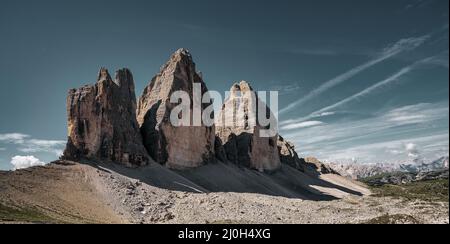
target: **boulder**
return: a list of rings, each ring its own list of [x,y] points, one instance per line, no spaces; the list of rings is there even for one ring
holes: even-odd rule
[[[68,127],[68,143],[63,155],[64,159],[72,160],[85,159],[108,162],[114,162],[131,167],[142,166],[148,164],[150,160],[149,156],[144,147],[136,118],[136,100],[134,90],[134,83],[132,73],[127,69],[118,70],[114,81],[113,81],[107,70],[103,67],[99,73],[96,85],[87,86],[77,89],[70,90],[67,99]]]
[[[340,175],[329,166],[325,164],[316,158],[314,157],[308,157],[304,159],[306,168],[312,170],[312,171],[316,171],[320,174],[335,174]]]

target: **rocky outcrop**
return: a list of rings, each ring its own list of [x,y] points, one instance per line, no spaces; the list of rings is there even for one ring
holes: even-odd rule
[[[305,163],[305,168],[308,169],[315,171],[316,171],[321,174],[340,174],[335,171],[329,166],[325,164],[316,158],[314,157],[308,157],[304,159]]]
[[[233,85],[230,91],[230,98],[226,100],[218,117],[216,124],[217,135],[223,143],[226,153],[228,161],[243,166],[262,171],[272,171],[277,169],[281,166],[277,143],[278,135],[267,137],[260,136],[263,129],[267,129],[258,122],[258,104],[263,102],[255,95],[250,85],[247,82],[243,81],[238,84]],[[270,110],[264,105],[266,109],[266,115],[270,115]],[[277,121],[271,121],[276,124]],[[270,118],[274,118],[272,115]]]
[[[278,138],[278,142],[277,142],[280,158],[281,163],[284,164],[288,165],[300,171],[305,172],[305,169],[306,163],[304,159],[300,158],[295,150],[295,146],[291,143],[290,142],[285,140],[283,137],[279,136]]]
[[[327,165],[323,163],[316,158],[312,157],[302,158],[301,159],[295,150],[295,146],[290,142],[285,140],[283,137],[279,136],[278,139],[278,148],[280,156],[281,163],[288,165],[302,172],[304,172],[310,175],[327,174],[339,174]]]
[[[151,82],[145,89],[139,100],[137,114],[137,118],[143,138],[145,146],[150,154],[156,161],[169,167],[177,169],[194,168],[215,160],[215,129],[214,125],[210,126],[200,125],[202,126],[174,126],[170,121],[170,115],[172,111],[178,104],[170,103],[170,98],[173,93],[177,91],[184,91],[188,93],[193,102],[193,95],[194,84],[200,84],[202,96],[208,90],[201,77],[196,71],[195,64],[189,52],[185,49],[181,49],[172,55],[170,59],[162,68],[159,74],[154,77]],[[211,104],[201,104],[201,112]]]
[[[136,100],[134,90],[134,83],[132,75],[130,71],[126,69],[118,70],[114,82],[106,69],[102,68],[99,73],[97,83],[92,86],[85,86],[79,89],[70,89],[67,99],[68,127],[68,143],[62,158],[73,160],[85,159],[115,162],[128,166],[140,166],[148,164],[150,159],[143,145],[136,117]]]

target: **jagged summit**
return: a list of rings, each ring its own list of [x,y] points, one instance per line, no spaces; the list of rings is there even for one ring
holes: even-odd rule
[[[248,91],[254,91],[250,84],[246,81],[242,81],[238,83],[234,83],[230,89],[230,91],[232,95],[237,95],[241,93],[244,93]]]
[[[106,68],[101,68],[98,75],[96,84],[89,86],[85,86],[79,89],[71,89],[67,98],[68,130],[68,142],[62,158],[72,160],[86,159],[105,162],[113,162],[133,167],[145,165],[149,163],[150,159],[143,145],[136,118],[136,100],[134,92],[134,82],[132,74],[128,69],[123,69],[116,72],[116,80],[113,81]]]
[[[164,72],[172,66],[179,64],[183,66],[191,66],[192,68],[198,76],[202,76],[196,72],[195,68],[195,64],[192,57],[191,53],[186,49],[184,48],[180,48],[172,54],[167,62],[162,66],[161,65],[160,72],[156,75],[159,76],[163,75],[163,71]]]
[[[101,68],[100,69],[98,73],[97,82],[99,82],[105,80],[112,81],[112,79],[108,71],[109,70],[103,67]]]
[[[241,81],[239,84],[240,87],[240,91],[243,92],[249,91],[253,91],[253,89],[250,84],[246,81]]]
[[[128,97],[132,99],[132,101],[131,105],[134,111],[136,110],[136,103],[135,86],[133,76],[130,70],[126,68],[124,68],[117,71],[116,71],[114,83],[118,85],[125,95],[127,92],[128,94],[129,95],[124,97]]]
[[[184,48],[181,48],[177,50],[173,55],[174,56],[183,56],[192,57],[192,56],[188,49]]]

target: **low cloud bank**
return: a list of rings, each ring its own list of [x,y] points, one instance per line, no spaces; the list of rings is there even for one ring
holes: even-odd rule
[[[11,162],[10,162],[13,166],[13,168],[14,170],[23,169],[36,166],[43,166],[47,163],[41,161],[37,158],[33,156],[14,156],[11,160]]]

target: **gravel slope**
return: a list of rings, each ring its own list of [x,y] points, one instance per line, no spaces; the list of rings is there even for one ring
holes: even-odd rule
[[[316,181],[311,177],[305,177],[304,188],[299,187],[299,182],[287,186],[283,178],[297,174],[286,168],[281,174],[265,175],[262,179],[271,183],[256,189],[269,191],[284,189],[280,194],[257,194],[252,186],[260,184],[254,181],[256,176],[262,176],[257,172],[246,172],[228,165],[217,165],[221,169],[231,171],[223,174],[234,181],[248,175],[244,182],[236,183],[239,187],[246,186],[240,193],[224,192],[217,184],[210,187],[207,183],[219,176],[215,174],[208,180],[194,173],[184,172],[183,176],[158,165],[153,165],[141,170],[126,169],[116,166],[98,167],[70,162],[61,162],[51,165],[13,172],[0,172],[0,203],[4,205],[37,209],[58,222],[83,223],[95,222],[100,223],[363,223],[380,219],[392,218],[397,222],[448,223],[448,203],[430,203],[397,199],[372,197],[364,194],[369,193],[367,189],[359,184],[334,175],[324,175],[320,181]],[[312,200],[307,197],[324,195],[326,200]],[[212,171],[214,167],[206,167],[202,173]],[[299,198],[288,194],[301,195],[305,194]],[[223,183],[226,179],[217,179]],[[294,186],[301,188],[295,191]],[[359,192],[355,195],[348,192]],[[331,187],[336,186],[341,189],[335,189]]]

